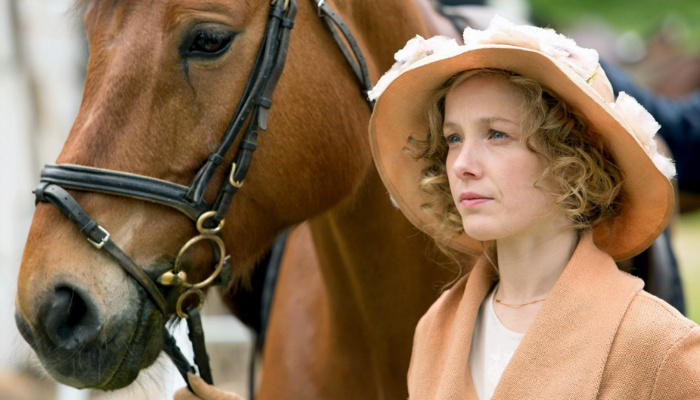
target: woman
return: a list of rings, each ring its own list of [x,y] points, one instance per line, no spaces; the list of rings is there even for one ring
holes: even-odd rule
[[[408,381],[410,399],[579,399],[700,398],[700,328],[664,302],[643,291],[643,281],[617,269],[615,261],[630,258],[645,249],[664,229],[673,209],[673,191],[669,180],[675,172],[672,162],[657,153],[653,137],[659,125],[636,101],[622,93],[615,102],[609,82],[598,64],[597,54],[550,30],[513,25],[502,19],[495,19],[486,31],[465,30],[463,47],[444,38],[414,39],[396,55],[397,64],[381,79],[372,95],[378,99],[369,129],[376,165],[395,203],[414,224],[432,236],[445,248],[483,254],[469,275],[460,278],[431,308],[417,326]]]
[[[497,18],[486,31],[465,30],[465,46],[445,38],[413,39],[396,55],[397,63],[380,81],[371,95],[378,99],[369,129],[376,165],[395,203],[416,226],[433,236],[438,244],[459,259],[460,252],[477,252],[483,255],[469,274],[460,278],[426,313],[417,328],[408,381],[410,399],[583,399],[700,398],[700,328],[667,304],[642,290],[643,282],[619,270],[614,261],[629,258],[645,249],[665,228],[673,208],[673,191],[669,180],[675,172],[672,162],[657,153],[653,136],[659,125],[633,99],[622,94],[615,103],[608,79],[598,65],[598,55],[549,30],[514,25]],[[233,399],[193,378],[193,386],[203,399]],[[175,399],[196,398],[183,389]]]

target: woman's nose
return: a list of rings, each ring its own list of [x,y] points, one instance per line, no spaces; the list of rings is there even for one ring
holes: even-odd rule
[[[483,172],[481,162],[480,152],[476,146],[467,142],[464,142],[455,156],[451,167],[448,164],[448,168],[452,168],[456,175],[463,178],[480,178]]]

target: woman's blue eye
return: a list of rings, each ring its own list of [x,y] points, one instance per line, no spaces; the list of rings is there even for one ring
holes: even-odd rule
[[[455,143],[457,143],[461,141],[461,139],[458,135],[454,134],[451,134],[447,136],[446,135],[445,140],[448,145]]]
[[[491,138],[496,139],[502,139],[508,137],[508,135],[502,132],[493,130],[489,133],[491,133]]]

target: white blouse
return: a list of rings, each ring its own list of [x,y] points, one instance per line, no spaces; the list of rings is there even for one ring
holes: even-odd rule
[[[505,369],[525,334],[511,331],[502,324],[495,313],[493,305],[496,288],[494,287],[482,303],[479,310],[472,340],[469,361],[471,376],[479,400],[487,400],[492,397],[496,387]]]

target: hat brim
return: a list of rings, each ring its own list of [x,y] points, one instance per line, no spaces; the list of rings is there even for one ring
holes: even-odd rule
[[[669,180],[659,171],[638,141],[618,118],[605,99],[588,83],[566,65],[538,51],[505,45],[486,45],[472,48],[459,47],[446,54],[438,53],[424,58],[399,75],[382,94],[376,103],[369,127],[371,148],[377,169],[390,194],[407,218],[420,229],[432,236],[437,222],[420,208],[430,199],[417,185],[426,162],[413,160],[404,150],[410,137],[425,138],[428,128],[426,111],[429,98],[447,79],[461,71],[483,68],[504,69],[532,79],[556,93],[573,109],[585,117],[593,130],[604,137],[615,160],[625,175],[621,196],[622,208],[621,213],[593,227],[594,240],[597,246],[617,260],[627,259],[645,250],[664,230],[672,214],[674,203],[672,186]],[[462,233],[447,244],[460,251],[479,253],[482,248],[481,243]],[[603,73],[593,79],[607,79]]]

